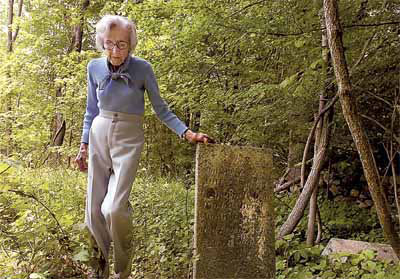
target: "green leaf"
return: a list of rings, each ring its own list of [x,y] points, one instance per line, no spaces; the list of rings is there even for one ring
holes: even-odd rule
[[[325,271],[322,276],[321,278],[324,279],[330,279],[337,278],[336,275],[337,274],[332,271],[328,270],[329,271]]]
[[[321,59],[319,59],[315,61],[310,65],[310,68],[313,70],[315,70],[321,67],[319,66],[322,66],[323,60]]]
[[[37,273],[33,273],[29,275],[29,278],[32,279],[46,279],[46,278],[43,274]]]
[[[297,275],[299,276],[296,278],[301,279],[311,279],[313,276],[311,272],[307,271],[305,272],[303,272]]]
[[[372,250],[368,249],[366,251],[365,249],[362,253],[362,255],[364,255],[367,259],[371,260],[374,259],[374,258],[376,254],[376,252]]]
[[[86,249],[82,249],[79,253],[74,255],[73,258],[74,262],[75,261],[87,262],[89,259],[89,255],[87,250]]]
[[[293,76],[288,77],[284,80],[281,82],[279,86],[282,88],[285,88],[292,84],[294,80],[295,75],[291,75]]]
[[[306,43],[304,39],[300,39],[296,41],[295,42],[295,47],[300,48],[304,46],[305,44]]]
[[[359,256],[356,257],[352,259],[351,260],[351,264],[354,265],[358,265],[363,259],[363,257]]]
[[[276,269],[279,270],[284,270],[286,267],[285,261],[281,260],[283,261],[278,261],[276,264]]]

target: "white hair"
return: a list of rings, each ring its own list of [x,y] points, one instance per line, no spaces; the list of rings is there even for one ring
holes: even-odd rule
[[[118,26],[124,28],[126,28],[129,33],[130,41],[130,51],[134,50],[137,44],[136,26],[132,21],[127,18],[122,16],[112,15],[104,15],[96,25],[96,46],[99,51],[104,51],[104,37],[105,33],[109,32],[113,27]]]

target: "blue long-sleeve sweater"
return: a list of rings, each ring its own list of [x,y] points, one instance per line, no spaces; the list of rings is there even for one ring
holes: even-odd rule
[[[146,91],[153,108],[158,118],[166,124],[173,131],[180,136],[187,130],[187,126],[173,113],[169,109],[167,104],[160,96],[158,84],[151,65],[145,60],[137,57],[133,57],[129,55],[125,61],[116,72],[112,72],[111,66],[105,57],[94,59],[90,61],[87,68],[88,90],[86,112],[84,116],[83,129],[81,142],[85,143],[89,143],[89,131],[93,120],[99,113],[99,109],[140,115],[144,115],[144,92]]]

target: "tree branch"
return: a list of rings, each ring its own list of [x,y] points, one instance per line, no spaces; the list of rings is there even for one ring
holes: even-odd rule
[[[339,98],[339,92],[338,92],[331,101],[320,113],[314,122],[313,126],[308,136],[306,144],[304,149],[302,162],[301,175],[301,187],[305,186],[304,185],[305,177],[305,171],[306,159],[309,148],[316,129],[319,122],[321,118],[336,102]]]
[[[362,27],[374,27],[386,25],[395,25],[400,24],[400,21],[392,21],[390,22],[373,23],[367,24],[360,24],[344,25],[343,28],[347,28]]]
[[[364,58],[364,57],[369,45],[377,33],[378,32],[374,32],[372,36],[366,41],[363,47],[363,49],[360,55],[355,64],[351,67],[350,71],[350,75],[351,73],[361,62]]]
[[[8,192],[11,192],[16,194],[20,196],[30,198],[34,200],[46,209],[56,222],[56,223],[60,230],[65,236],[67,235],[56,217],[56,215],[42,202],[38,199],[35,195],[18,190],[8,190]]]
[[[311,141],[313,137],[319,121],[325,112],[329,110],[331,106],[333,106],[335,103],[339,98],[339,92],[337,92],[337,93],[332,100],[330,104],[329,104],[323,109],[314,122],[313,126],[309,134],[305,147],[303,154],[302,166],[301,171],[301,183],[302,187],[304,185],[305,177],[305,164],[306,156],[308,152],[310,145]],[[364,45],[363,49],[357,61],[352,67],[350,71],[350,77],[356,67],[360,64],[370,43],[374,37],[376,33],[376,31],[368,40]],[[332,80],[325,88],[329,87],[333,84],[334,80]]]
[[[211,72],[222,60],[228,53],[230,51],[226,50],[221,56],[216,63],[213,64],[209,69],[206,74],[207,77]],[[241,36],[234,42],[233,43],[234,46],[248,34],[249,33],[245,33]]]
[[[274,189],[274,193],[277,193],[283,191],[287,189],[294,184],[299,182],[300,180],[300,176],[294,179],[284,183],[284,184],[279,185]]]
[[[290,33],[280,32],[279,31],[275,32],[261,32],[249,29],[245,31],[243,29],[232,26],[228,26],[220,23],[215,23],[215,25],[223,27],[227,29],[231,29],[242,33],[246,32],[249,34],[255,34],[261,36],[287,37],[294,36],[300,36],[315,32],[322,31],[326,29],[318,28],[313,28],[305,31],[299,32]],[[365,27],[377,27],[385,25],[395,25],[400,24],[400,21],[392,21],[390,22],[386,22],[366,24],[359,24],[345,25],[344,24],[343,29],[360,27],[364,28]]]
[[[367,90],[364,90],[364,92],[366,92],[368,94],[381,101],[388,105],[388,106],[392,108],[393,106],[390,102],[379,96],[378,96],[375,94]],[[361,88],[357,86],[358,89],[364,89],[362,88]]]
[[[247,9],[251,7],[268,1],[264,0],[260,0],[262,1],[256,1],[258,2],[251,3],[247,5],[241,9],[232,13],[232,14],[227,17],[231,17],[237,14],[242,12]]]
[[[8,166],[6,169],[1,172],[0,171],[0,175],[1,175],[7,171],[7,170],[11,168],[11,166]]]
[[[373,122],[378,126],[383,129],[386,133],[390,133],[391,131],[379,122],[373,118],[363,114],[361,114],[361,117],[365,118]],[[400,144],[400,137],[393,135],[393,137],[396,141],[396,142]]]

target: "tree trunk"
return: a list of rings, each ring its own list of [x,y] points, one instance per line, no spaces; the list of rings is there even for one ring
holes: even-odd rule
[[[9,0],[8,13],[8,27],[7,46],[7,52],[11,53],[13,49],[13,35],[12,28],[14,12],[13,13],[14,0]]]
[[[321,8],[319,14],[321,29],[321,50],[322,48],[321,54],[323,62],[323,81],[324,79],[323,90],[321,91],[319,111],[321,113],[325,106],[326,100],[328,97],[332,97],[334,95],[333,86],[331,86],[331,80],[333,75],[330,55],[327,41],[325,21],[324,14],[322,7]],[[318,190],[320,182],[319,181],[314,190],[310,200],[310,204],[308,224],[306,245],[313,246],[314,244],[315,230],[315,226],[316,214],[318,206],[317,204]],[[320,144],[319,140],[322,132],[321,129],[321,121],[316,128],[315,137],[315,147],[314,154],[317,154],[319,149]],[[328,125],[323,126],[326,129],[330,129]]]
[[[21,17],[22,15],[22,10],[23,4],[23,0],[19,0],[18,7],[18,15],[16,16]],[[13,33],[12,38],[12,43],[14,43],[15,42],[19,32],[19,25],[17,25],[16,31]]]
[[[79,24],[75,26],[72,35],[72,41],[71,45],[68,50],[68,54],[73,51],[81,52],[82,48],[83,32],[84,18],[85,20],[84,14],[90,4],[90,0],[84,0],[81,7],[81,11]],[[53,131],[53,145],[57,146],[61,146],[63,144],[65,135],[66,121],[63,114],[60,112],[56,112],[55,117],[55,122],[56,124]],[[58,88],[56,93],[56,97],[63,97],[62,88]],[[68,162],[71,160],[68,158]],[[72,125],[69,126],[72,128]],[[57,103],[56,106],[57,108]]]
[[[313,164],[309,176],[308,176],[302,191],[299,196],[293,209],[288,218],[282,226],[280,230],[277,238],[280,239],[289,234],[294,230],[304,214],[305,209],[308,204],[312,194],[319,181],[320,174],[322,170],[326,156],[327,147],[329,142],[330,126],[329,124],[332,117],[332,113],[328,112],[319,120],[322,125],[322,130],[319,143],[318,153],[314,155]]]
[[[314,230],[316,215],[317,203],[316,205],[317,195],[317,189],[319,182],[321,173],[326,157],[326,153],[329,142],[332,118],[333,118],[333,109],[331,108],[320,118],[314,133],[315,139],[313,164],[309,175],[306,182],[304,182],[304,162],[308,147],[306,143],[306,145],[303,157],[303,164],[301,173],[301,186],[304,186],[302,191],[296,202],[294,207],[288,218],[282,226],[277,237],[281,238],[286,235],[292,233],[303,216],[308,203],[313,195],[314,195],[311,207],[309,213],[310,213],[307,239],[307,243],[314,243]],[[326,56],[327,51],[323,48],[327,46],[324,33],[322,36],[322,52],[325,63],[325,74],[324,85],[320,95],[319,115],[323,111],[326,106],[327,97],[332,97],[333,94],[331,86],[326,82],[329,77],[329,56]],[[316,121],[318,121],[318,117],[316,117]]]
[[[350,80],[349,73],[344,53],[342,38],[342,30],[340,24],[338,10],[338,5],[336,0],[324,0],[324,9],[327,31],[327,36],[339,92],[339,96],[344,116],[348,125],[360,157],[365,177],[376,208],[377,213],[386,238],[388,240],[398,257],[400,257],[400,240],[399,236],[395,230],[394,223],[391,216],[388,202],[380,184],[379,175],[369,142],[363,129],[361,123],[361,119],[357,109],[355,98],[352,94],[352,86]]]
[[[69,51],[73,51],[71,50],[73,49],[78,52],[81,52],[82,48],[83,33],[84,17],[84,13],[87,9],[89,7],[90,1],[91,0],[84,0],[83,4],[82,2],[81,12],[80,23],[74,27],[72,42],[72,46]]]
[[[308,220],[307,235],[306,241],[307,245],[312,246],[314,245],[315,227],[316,214],[317,206],[317,199],[318,195],[319,181],[318,181],[312,194],[310,199],[309,212]],[[314,159],[315,161],[320,148],[320,141],[322,133],[322,127],[321,122],[323,121],[319,121],[319,123],[317,126],[315,133],[314,155]],[[325,103],[324,96],[321,94],[320,98],[319,113],[324,109]],[[316,116],[316,120],[317,118],[319,116]],[[328,127],[324,127],[325,129]]]
[[[308,220],[307,237],[306,242],[308,246],[312,246],[314,245],[315,235],[315,224],[317,212],[317,200],[319,187],[318,183],[314,190],[310,199],[310,206]]]
[[[13,50],[13,38],[12,27],[14,14],[13,9],[14,4],[14,0],[9,0],[8,11],[8,18],[7,25],[8,23],[7,40],[7,54],[11,54]],[[8,140],[6,141],[9,143],[4,150],[1,150],[2,154],[4,151],[7,157],[8,156],[10,152],[10,147],[12,132],[12,122],[11,117],[10,119],[6,119],[5,128],[5,133]],[[6,109],[7,113],[12,111],[12,95],[9,91],[6,97]],[[6,72],[6,78],[11,79],[10,71],[8,68]],[[7,115],[11,115],[11,113],[10,113]]]
[[[65,136],[66,128],[66,124],[65,119],[62,123],[60,128],[56,133],[53,140],[53,144],[56,146],[60,146],[64,143],[63,142]]]

